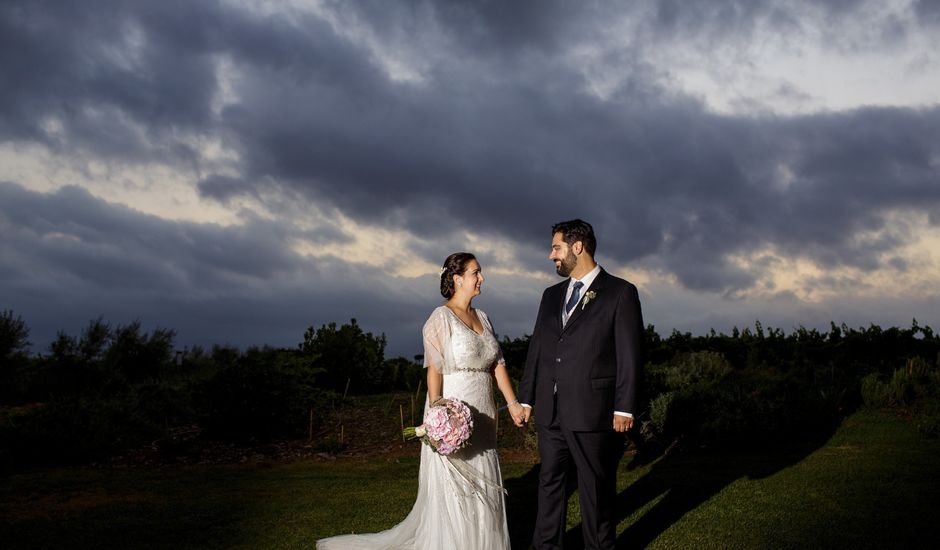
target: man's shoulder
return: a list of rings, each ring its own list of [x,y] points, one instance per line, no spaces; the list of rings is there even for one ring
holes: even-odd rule
[[[602,281],[606,287],[618,287],[635,288],[634,284],[627,280],[618,276],[612,274],[602,269],[598,275],[597,280]]]
[[[570,278],[566,278],[558,283],[552,285],[546,288],[543,293],[543,296],[559,290],[567,290],[567,285],[569,284]]]
[[[597,284],[598,291],[605,289],[609,291],[604,293],[610,296],[631,297],[638,297],[639,293],[637,288],[634,284],[627,280],[602,270],[595,281]]]

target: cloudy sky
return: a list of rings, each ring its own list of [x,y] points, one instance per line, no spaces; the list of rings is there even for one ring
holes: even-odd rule
[[[827,328],[829,323],[910,327],[912,319],[940,328],[940,1],[640,0],[626,2],[504,1],[84,1],[13,0],[0,3],[0,310],[11,310],[27,322],[36,351],[42,351],[58,330],[77,335],[91,319],[176,329],[178,346],[221,344],[295,346],[307,327],[356,318],[366,330],[388,335],[388,355],[420,354],[420,325],[440,302],[437,270],[447,253],[467,249],[480,257],[487,280],[475,304],[489,313],[502,336],[530,333],[542,289],[558,280],[547,257],[552,223],[580,216],[595,225],[600,264],[639,286],[646,321],[662,333],[754,326]]]

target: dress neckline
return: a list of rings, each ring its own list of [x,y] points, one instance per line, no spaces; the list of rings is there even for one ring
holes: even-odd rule
[[[443,307],[455,318],[459,321],[460,324],[469,330],[476,335],[482,337],[486,332],[486,327],[475,308],[471,308],[473,313],[480,322],[483,328],[483,332],[478,332],[475,330],[462,319],[448,306],[444,305]]]

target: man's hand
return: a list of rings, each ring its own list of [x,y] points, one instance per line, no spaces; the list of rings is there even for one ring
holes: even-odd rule
[[[620,415],[613,415],[613,427],[616,432],[625,432],[630,429],[633,425],[633,419],[634,418]]]
[[[520,422],[516,422],[517,427],[522,427],[526,425],[529,421],[532,413],[532,407],[528,406],[522,406],[523,410],[522,421]]]

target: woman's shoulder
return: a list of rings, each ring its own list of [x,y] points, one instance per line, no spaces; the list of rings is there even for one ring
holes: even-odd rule
[[[425,328],[441,324],[446,323],[447,319],[447,305],[441,305],[433,310],[424,324]]]
[[[432,311],[428,319],[432,319],[436,317],[441,317],[447,315],[448,307],[445,305],[441,305],[432,310]]]

